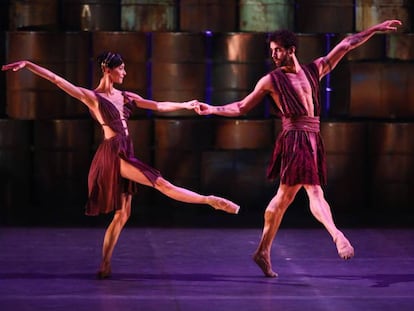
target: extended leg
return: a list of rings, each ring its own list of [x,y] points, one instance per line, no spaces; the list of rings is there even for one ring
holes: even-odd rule
[[[257,249],[253,255],[253,259],[267,277],[276,277],[277,275],[272,269],[270,254],[273,241],[280,226],[283,217],[288,207],[291,203],[301,186],[292,186],[280,185],[276,195],[267,206],[264,217],[264,226],[261,239]]]
[[[240,207],[236,204],[226,199],[211,195],[208,196],[202,195],[184,188],[176,186],[172,184],[160,176],[156,181],[154,187],[163,194],[175,200],[187,203],[200,204],[207,204],[212,206],[213,208],[225,211],[229,213],[237,214]],[[123,160],[121,160],[121,175],[124,177],[134,181],[151,187],[152,185],[142,172]]]
[[[102,279],[110,277],[111,273],[111,260],[114,249],[119,237],[121,232],[130,216],[131,210],[131,195],[122,195],[122,208],[116,211],[114,217],[112,221],[108,227],[105,233],[103,244],[102,253],[102,259],[100,267],[98,272],[97,277]]]
[[[351,259],[354,255],[354,249],[348,239],[344,235],[336,226],[333,219],[330,207],[324,197],[323,192],[320,186],[316,185],[306,185],[305,188],[309,197],[310,204],[310,208],[312,213],[318,221],[322,223],[332,237],[334,242],[336,245],[339,256],[344,259]]]

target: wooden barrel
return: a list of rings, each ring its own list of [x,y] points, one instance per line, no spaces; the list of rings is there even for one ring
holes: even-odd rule
[[[387,39],[388,35],[380,34],[375,34],[365,43],[357,48],[352,50],[344,56],[344,60],[355,61],[384,61],[386,56],[387,44]],[[352,34],[340,34],[338,35],[334,35],[331,40],[331,49],[343,39],[347,36]]]
[[[4,118],[6,115],[6,75],[5,73],[0,75],[0,118]],[[0,60],[1,64],[5,64],[6,62],[6,33],[2,31],[0,31]]]
[[[318,34],[309,34],[301,33],[297,34],[298,42],[298,46],[296,54],[301,63],[309,63],[327,53],[327,46],[328,44],[326,35]]]
[[[269,149],[273,147],[274,137],[273,119],[261,119],[257,120],[249,119],[245,120],[233,119],[216,119],[214,126],[215,127],[214,132],[215,138],[214,143],[215,149],[236,149],[234,150],[243,149]]]
[[[32,125],[30,121],[26,121],[5,119],[0,119],[0,214],[0,223],[9,225],[24,224],[27,219],[30,219],[31,189],[30,181],[32,177],[32,154],[31,150],[32,144]]]
[[[223,1],[219,0],[181,0],[179,3],[180,31],[198,32],[201,31],[228,32],[237,31],[237,0],[231,0]]]
[[[154,149],[154,121],[150,119],[130,119],[128,122],[129,134],[133,142],[134,148],[134,152],[137,158],[147,164],[153,167],[154,163],[153,155]],[[154,190],[144,186],[140,186],[137,195],[133,199],[133,206],[137,208],[132,209],[132,214],[142,218],[142,213],[146,213],[145,207],[151,208],[154,197]]]
[[[293,30],[294,26],[294,16],[295,6],[294,1],[290,0],[239,0],[239,30],[242,31],[265,32],[274,31],[278,29],[289,29]]]
[[[125,31],[140,31],[144,32],[159,31],[175,31],[177,28],[177,9],[175,0],[121,0],[121,29]]]
[[[149,78],[147,73],[148,59],[148,55],[147,51],[148,47],[146,34],[141,32],[128,32],[124,31],[120,32],[101,32],[92,32],[92,52],[94,59],[94,69],[95,67],[92,83],[94,87],[98,85],[101,77],[102,77],[102,71],[95,58],[104,51],[110,51],[120,53],[125,63],[125,68],[127,75],[122,85],[118,86],[121,89],[134,92],[145,98],[148,98],[148,93],[147,91]],[[133,111],[133,117],[144,116],[148,113],[143,109],[137,109]]]
[[[197,33],[186,33],[158,32],[152,34],[151,75],[152,98],[157,101],[176,101],[180,102],[195,99],[205,101],[206,93],[207,56],[206,45],[206,38],[203,34]],[[186,110],[180,110],[180,111],[164,113],[156,112],[156,116],[169,116],[173,117],[196,116],[195,112]]]
[[[6,1],[1,1],[0,4],[0,32],[6,31],[10,30],[9,25],[9,10],[10,4],[8,0]]]
[[[155,149],[154,166],[158,169],[171,181],[184,186],[185,185],[199,189],[201,151],[209,148],[212,144],[212,139],[211,122],[207,119],[164,119],[156,118],[154,135],[155,143]]]
[[[406,34],[394,34],[387,36],[386,54],[389,59],[407,61],[414,61],[414,34],[410,33],[410,34],[404,33]]]
[[[75,84],[89,88],[88,75],[89,70],[88,47],[88,37],[83,33],[28,32],[18,31],[20,32],[8,32],[7,37],[8,50],[7,55],[7,63],[22,59],[27,59],[47,68]],[[65,93],[52,83],[35,75],[28,70],[22,70],[16,73],[7,71],[7,113],[10,117],[18,119],[40,119],[66,117],[78,117],[87,113],[83,104]]]
[[[53,217],[64,217],[64,215],[82,217],[87,197],[87,181],[89,169],[92,157],[91,149],[93,141],[93,124],[91,120],[87,119],[69,120],[58,119],[54,120],[39,120],[35,121],[34,133],[34,176],[33,180],[34,196],[36,202],[40,208],[39,213]]]
[[[199,192],[201,175],[200,176],[201,157],[204,151],[210,149],[212,145],[212,138],[211,121],[208,119],[166,119],[156,118],[155,123],[154,138],[155,142],[154,149],[154,166],[161,171],[162,175],[173,184]],[[156,202],[161,205],[177,206],[181,207],[187,205],[181,202],[176,202],[158,192],[155,196]],[[174,215],[178,215],[179,211],[169,211]]]
[[[59,0],[15,0],[10,2],[9,13],[9,30],[55,30],[59,28]]]
[[[390,63],[385,63],[383,74],[383,82],[381,86],[381,90],[383,97],[384,104],[388,107],[388,112],[387,116],[391,118],[402,118],[400,119],[411,118],[414,116],[414,95],[411,87],[414,82],[414,78],[413,74],[414,66],[414,62],[392,62]]]
[[[326,108],[327,114],[331,117],[337,117],[358,116],[355,107],[367,105],[380,97],[382,93],[378,89],[366,88],[371,86],[366,84],[381,80],[381,75],[375,68],[385,61],[386,47],[386,36],[382,34],[376,34],[368,41],[363,45],[349,52],[330,74],[321,82],[326,84],[324,101],[323,103]],[[344,38],[350,34],[331,35],[330,42],[330,50]],[[377,108],[371,110],[371,113],[375,113],[384,114],[383,110]],[[360,84],[362,88],[352,89],[353,83]],[[372,74],[373,81],[367,78],[367,74],[371,77]],[[362,99],[357,99],[360,95]],[[356,98],[356,102],[351,101]],[[369,113],[369,108],[365,113]],[[379,76],[375,77],[376,72]],[[373,96],[375,99],[368,98]]]
[[[326,187],[326,196],[334,212],[354,214],[366,210],[367,202],[366,193],[367,191],[368,171],[366,167],[367,161],[368,128],[365,122],[333,122],[325,121],[321,123],[321,133],[325,146],[327,165],[328,183]]]
[[[241,205],[244,213],[248,213],[256,211],[262,212],[276,191],[276,185],[266,178],[266,171],[271,154],[271,150],[256,150],[252,149],[236,150],[219,150],[203,151],[201,166],[201,190],[203,193],[220,195],[232,200]]]
[[[326,115],[333,118],[340,117],[348,117],[350,113],[351,81],[351,64],[346,60],[342,60],[335,68],[325,79],[326,86],[329,80],[329,88],[326,88],[324,93],[325,97],[323,103],[324,111],[327,112]]]
[[[70,31],[116,31],[120,30],[121,8],[118,0],[63,0],[61,6],[62,6],[63,28]]]
[[[412,73],[413,65],[409,63],[395,62],[391,63],[377,62],[359,62],[350,64],[350,76],[351,80],[350,93],[350,115],[356,117],[392,118],[413,116],[414,108],[412,102],[413,97],[412,93],[409,89],[409,86],[413,81]]]
[[[213,131],[212,129],[213,123],[211,119],[169,119],[155,118],[155,130],[154,134],[155,148],[160,149],[189,150],[189,151],[196,150],[203,150],[210,149],[213,144]]]
[[[346,33],[354,31],[354,0],[315,0],[311,1],[305,0],[296,0],[296,31],[303,33]]]
[[[414,184],[412,176],[414,175],[414,138],[412,134],[414,129],[414,124],[410,123],[372,122],[369,129],[369,147],[370,189],[370,193],[371,207],[373,212],[384,210],[407,210],[412,208],[414,201],[412,194]]]
[[[355,25],[356,31],[362,31],[375,24],[381,23],[383,21],[389,19],[397,19],[402,21],[401,27],[399,27],[399,31],[406,32],[412,31],[412,12],[414,5],[412,1],[398,0],[356,0],[355,11],[356,15],[355,20]]]
[[[266,35],[263,33],[219,33],[212,36],[211,50],[212,52],[211,77],[211,93],[210,100],[212,105],[221,105],[240,100],[253,90],[256,84],[261,77],[267,73],[268,69],[267,63],[268,51],[266,40]],[[262,103],[258,104],[253,110],[247,113],[247,117],[264,117],[266,108],[265,101]]]

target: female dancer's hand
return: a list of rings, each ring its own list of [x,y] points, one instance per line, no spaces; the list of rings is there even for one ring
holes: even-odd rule
[[[184,103],[185,107],[185,109],[191,110],[195,110],[199,105],[200,104],[198,100],[192,100]]]
[[[27,63],[26,61],[19,61],[17,62],[16,62],[8,64],[2,66],[2,71],[12,70],[13,71],[17,71],[25,67]]]

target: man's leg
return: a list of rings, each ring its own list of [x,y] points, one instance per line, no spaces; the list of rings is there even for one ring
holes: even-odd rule
[[[310,208],[312,213],[317,220],[323,224],[329,233],[332,237],[337,248],[339,256],[344,259],[351,259],[354,255],[354,250],[348,239],[344,235],[336,226],[333,219],[330,207],[324,197],[323,191],[319,185],[305,185],[304,187],[308,195],[310,204]]]
[[[280,226],[283,217],[288,207],[292,202],[301,186],[300,185],[294,186],[289,186],[281,184],[274,198],[271,200],[266,209],[264,217],[264,225],[261,240],[253,256],[253,259],[267,277],[275,277],[278,275],[272,269],[270,256],[272,243]]]

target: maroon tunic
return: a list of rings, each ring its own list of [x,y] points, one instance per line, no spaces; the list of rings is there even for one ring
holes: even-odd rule
[[[317,185],[326,184],[326,169],[324,145],[320,133],[320,129],[319,118],[320,114],[319,85],[319,74],[315,63],[301,66],[311,86],[314,106],[314,117],[309,117],[305,106],[301,103],[299,98],[286,74],[281,69],[276,69],[270,73],[274,87],[280,99],[282,124],[282,130],[276,140],[271,162],[268,167],[267,172],[268,178],[273,179],[280,177],[280,183],[288,185],[308,184]]]
[[[124,95],[126,102],[123,107],[123,117],[121,118],[118,109],[109,101],[96,93],[99,105],[99,110],[105,123],[100,126],[109,126],[117,135],[108,139],[104,139],[98,148],[92,161],[88,178],[88,191],[89,195],[85,210],[86,215],[97,215],[101,213],[107,213],[121,208],[121,194],[135,194],[137,190],[137,185],[136,183],[124,178],[120,174],[120,159],[123,159],[141,171],[148,179],[153,184],[160,175],[160,172],[135,158],[131,139],[126,133],[122,120],[126,120],[130,117],[132,108],[134,106],[133,102]]]

